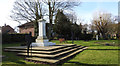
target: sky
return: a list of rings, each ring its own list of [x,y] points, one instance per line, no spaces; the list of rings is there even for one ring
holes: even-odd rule
[[[107,1],[101,0],[103,1],[99,0],[95,1],[96,0],[87,0],[85,1],[81,0],[81,4],[73,9],[75,13],[77,16],[77,18],[82,20],[83,22],[82,21],[83,24],[87,23],[90,24],[91,23],[91,19],[92,19],[94,13],[98,11],[104,11],[110,13],[115,16],[119,15],[118,14],[118,1],[116,0],[112,1],[114,0],[108,0],[110,1],[106,0]],[[9,17],[11,13],[11,11],[13,8],[13,7],[15,0],[0,0],[0,26],[3,26],[5,24],[9,25],[14,28],[16,28],[19,24],[19,23],[14,21]],[[78,24],[80,23],[78,22],[77,22]]]
[[[78,17],[78,19],[82,19],[83,23],[83,24],[87,24],[85,23],[90,24],[94,14],[96,14],[96,12],[105,12],[110,13],[114,16],[117,16],[118,14],[118,2],[82,2],[80,6],[75,8],[75,10],[74,10],[76,14]]]
[[[13,3],[14,5],[15,0],[0,0],[0,26],[3,26],[5,24],[9,25],[14,28],[19,25],[18,24],[18,23],[14,21],[9,17],[12,9],[13,7]]]

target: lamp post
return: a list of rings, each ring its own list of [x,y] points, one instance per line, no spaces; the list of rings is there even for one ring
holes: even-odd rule
[[[73,23],[74,19],[73,21],[74,16],[72,15],[75,13],[70,13],[72,14],[71,18],[72,17],[71,23],[72,21],[71,29],[72,38],[71,36],[72,41],[72,44],[74,44],[74,23],[73,25],[74,21]]]
[[[73,28],[74,28],[73,24],[71,25],[72,31],[71,29],[72,37],[72,44],[74,44],[74,38],[73,40],[74,36],[74,32]]]

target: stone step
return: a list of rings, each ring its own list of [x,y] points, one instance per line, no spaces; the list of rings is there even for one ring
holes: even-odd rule
[[[45,62],[49,63],[56,64],[60,63],[72,56],[88,48],[89,47],[85,47],[83,48],[78,50],[70,54],[68,54],[68,55],[58,59],[47,59],[34,57],[30,58],[26,58],[26,60],[29,60],[41,62]]]
[[[63,60],[75,54],[84,50],[88,48],[89,47],[85,47],[83,48],[78,50],[62,58],[59,60]]]
[[[75,46],[75,44],[66,44],[64,45],[59,45],[53,46],[49,46],[41,47],[43,46],[39,47],[32,47],[32,50],[41,51],[51,51],[63,48],[73,46]],[[25,46],[21,46],[19,47],[7,47],[3,49],[6,50],[13,49],[18,50],[27,50],[27,47]]]
[[[33,57],[31,58],[26,58],[26,60],[28,60],[32,61],[30,60],[35,61],[44,62],[48,63],[52,63],[53,64],[59,61],[59,60],[52,59],[48,59],[40,58]]]
[[[46,58],[55,58],[62,55],[75,51],[79,49],[83,48],[83,46],[79,46],[76,48],[70,49],[70,50],[59,53],[52,55],[42,54],[38,54],[32,53],[32,56],[31,55],[31,52],[30,55],[31,57],[39,57]],[[27,53],[18,53],[18,55],[23,56],[27,56]]]
[[[31,51],[30,49],[30,54],[32,52],[33,53],[37,53],[41,54],[39,53],[46,54],[53,54],[67,50],[77,47],[78,46],[73,46],[71,47],[72,46],[68,47],[65,48],[52,51],[37,51],[33,50]],[[22,52],[27,53],[27,50],[21,50],[15,49],[17,50],[13,49],[4,49],[4,51],[19,52]]]

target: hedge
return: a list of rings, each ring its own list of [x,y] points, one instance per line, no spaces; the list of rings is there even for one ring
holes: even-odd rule
[[[79,34],[76,38],[75,35],[73,39],[76,40],[77,37],[77,40],[86,40],[84,41],[92,40],[93,39],[93,35],[91,34]],[[72,35],[65,38],[67,38],[67,40],[72,40]],[[58,39],[61,38],[61,36],[59,34],[57,37]],[[65,37],[63,36],[62,36],[63,39]]]
[[[25,35],[28,35],[26,34],[2,34],[2,41],[3,45],[5,43],[10,43],[21,42],[25,42]]]

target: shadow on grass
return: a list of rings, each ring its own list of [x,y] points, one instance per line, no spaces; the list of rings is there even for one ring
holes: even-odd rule
[[[8,64],[12,62],[12,63],[19,64],[27,64],[21,60],[24,60],[24,57],[21,57],[21,58],[16,55],[16,53],[10,52],[4,52],[3,50],[3,53],[5,56],[6,57],[2,58],[3,64],[7,62],[8,62]]]
[[[18,64],[26,64],[26,63],[18,60],[16,61],[10,61],[15,63]]]
[[[17,61],[19,62],[15,62],[18,64],[27,64],[25,62]]]
[[[120,50],[120,49],[85,49],[88,50]]]
[[[94,45],[88,45],[91,46],[103,46],[105,45],[96,44]]]
[[[6,61],[12,62],[18,64],[26,64],[26,63],[21,61],[18,59],[19,60],[13,59],[15,60],[11,59],[13,60],[8,60]],[[7,60],[2,60],[5,61]]]
[[[72,63],[77,65],[78,66],[80,65],[85,66],[117,66],[119,64],[88,64],[77,62],[65,62],[67,63]],[[65,65],[67,65],[66,63]],[[68,65],[69,65],[70,64],[68,64]]]

